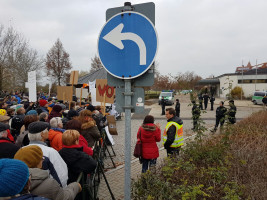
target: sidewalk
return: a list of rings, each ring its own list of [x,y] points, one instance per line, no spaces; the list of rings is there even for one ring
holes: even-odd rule
[[[123,164],[115,169],[109,171],[105,173],[106,176],[109,184],[114,195],[116,200],[123,200],[124,198],[124,171],[125,169]],[[99,189],[98,196],[100,200],[107,200],[112,199],[105,182],[103,177],[101,181]],[[140,164],[138,159],[134,159],[131,163],[131,178],[134,179],[141,175],[141,167],[142,165]],[[156,163],[160,163],[166,156],[166,150],[162,148],[161,148],[159,152],[159,157]]]
[[[114,196],[116,200],[123,200],[124,198],[124,171],[125,169],[123,164],[115,169],[109,171],[105,173],[107,179]],[[100,200],[107,200],[112,199],[108,189],[104,180],[102,177],[99,189],[98,196]],[[141,166],[143,166],[139,163],[139,159],[135,159],[131,161],[131,178],[134,179],[138,178],[141,174]],[[163,147],[159,149],[159,157],[157,160],[157,165],[159,165],[167,156],[166,151]],[[185,144],[188,139],[190,139],[195,136],[195,134],[187,137],[183,140]]]

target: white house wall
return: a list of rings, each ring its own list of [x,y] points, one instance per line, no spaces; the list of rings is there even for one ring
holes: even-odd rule
[[[229,81],[232,85],[232,89],[237,86],[240,87],[242,87],[244,94],[245,97],[249,97],[252,96],[255,90],[260,91],[267,91],[267,83],[246,83],[240,84],[239,85],[238,80],[242,80],[242,75],[231,75],[229,76],[224,76],[219,78],[220,82],[220,95],[218,95],[222,98],[226,98],[226,96],[229,92],[229,85]],[[248,79],[253,79],[251,80],[260,79],[267,79],[267,75],[243,75],[243,80]]]
[[[237,87],[238,81],[236,74],[235,76],[224,76],[219,78],[220,82],[220,98],[226,98],[226,96],[229,92],[229,83],[232,84],[232,88],[234,88],[236,85]]]
[[[239,87],[242,87],[244,94],[245,97],[248,97],[253,96],[255,90],[256,91],[267,91],[267,83],[245,83],[241,84],[238,84]],[[267,75],[245,75],[247,76],[243,76],[243,79],[253,79],[251,80],[260,79],[267,79]],[[238,80],[240,80],[242,81],[242,75],[240,75],[239,77],[238,75]]]

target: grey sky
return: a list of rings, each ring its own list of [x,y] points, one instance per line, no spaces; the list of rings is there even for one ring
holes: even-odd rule
[[[267,2],[266,0],[154,0],[156,7],[156,27],[159,38],[159,49],[156,60],[159,62],[159,71],[163,74],[171,73],[174,75],[179,72],[192,71],[205,78],[212,74],[217,75],[224,73],[234,72],[236,66],[240,66],[243,59],[245,66],[249,60],[253,66],[258,58],[258,63],[267,62],[267,28],[266,24],[267,20],[266,14]],[[57,38],[60,38],[66,51],[70,54],[71,61],[75,70],[90,70],[91,58],[97,53],[97,41],[100,30],[105,23],[105,11],[109,8],[122,6],[125,1],[117,0],[78,0],[72,1],[68,0],[0,0],[0,24],[7,26],[12,25],[16,30],[24,35],[30,41],[30,46],[38,51],[40,55],[45,56],[48,51],[54,44]],[[145,1],[131,1],[134,5]]]

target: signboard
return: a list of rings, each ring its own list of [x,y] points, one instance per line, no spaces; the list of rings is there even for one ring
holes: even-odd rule
[[[60,100],[71,102],[72,100],[73,87],[71,86],[57,86],[57,99]]]
[[[103,65],[108,72],[113,76],[122,79],[132,79],[138,77],[146,72],[150,67],[153,63],[157,52],[158,44],[158,39],[156,31],[154,26],[152,22],[144,15],[140,13],[129,11],[125,12],[114,15],[111,19],[109,19],[106,23],[102,29],[99,36],[98,43],[98,51],[99,57]]]
[[[88,90],[89,89],[84,89],[84,87],[81,91],[81,88],[76,88],[76,97],[79,98],[81,98],[79,97],[84,98],[88,98],[89,93]],[[82,97],[81,97],[81,93],[82,93]]]
[[[70,80],[70,84],[73,85],[77,85],[78,81],[78,79],[79,71],[71,71]]]
[[[96,82],[96,101],[100,102],[111,103],[111,104],[114,103],[115,89],[115,88],[108,85],[107,83],[107,79],[97,79]]]
[[[35,102],[37,101],[36,88],[36,71],[30,71],[32,72],[28,72],[28,79],[27,86],[29,89],[29,102]]]
[[[133,107],[132,112],[137,113],[143,113],[144,111],[144,103],[145,99],[144,94],[144,89],[142,88],[132,88],[133,95],[131,98],[132,105]],[[124,112],[124,111],[123,107],[125,106],[125,102],[124,95],[121,94],[124,93],[125,89],[126,88],[116,88],[116,96],[115,100],[116,110],[118,112]]]

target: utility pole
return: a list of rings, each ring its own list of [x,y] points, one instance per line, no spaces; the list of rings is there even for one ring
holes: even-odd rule
[[[243,59],[242,62],[242,77],[241,90],[241,99],[242,101],[242,97],[243,83],[243,70],[244,68],[243,63]]]
[[[257,79],[257,58],[256,61],[256,72],[255,85],[255,90],[256,92]]]

